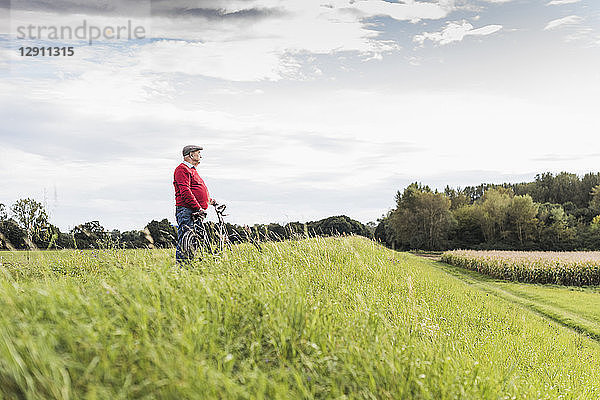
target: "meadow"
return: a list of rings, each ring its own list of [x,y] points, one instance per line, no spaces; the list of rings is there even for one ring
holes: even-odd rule
[[[600,397],[600,345],[596,340],[525,305],[493,293],[494,282],[484,282],[476,273],[405,253],[394,252],[359,236],[309,239],[266,244],[261,253],[249,245],[239,245],[219,257],[204,259],[181,269],[173,264],[173,250],[109,250],[0,253],[0,399],[193,399],[218,398],[237,399],[344,398],[379,399],[595,399]]]

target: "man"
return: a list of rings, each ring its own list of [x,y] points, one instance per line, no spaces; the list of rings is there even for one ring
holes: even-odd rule
[[[210,198],[208,190],[203,180],[198,174],[196,167],[200,162],[201,157],[200,152],[204,148],[194,145],[187,145],[182,149],[183,161],[174,171],[174,182],[176,205],[176,218],[178,226],[178,241],[176,251],[176,261],[180,263],[187,260],[181,249],[181,240],[183,235],[187,229],[191,229],[193,225],[192,218],[192,213],[203,212],[207,209],[209,204],[215,204],[214,200]]]

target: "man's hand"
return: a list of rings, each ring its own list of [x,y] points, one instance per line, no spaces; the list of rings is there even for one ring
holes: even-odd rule
[[[200,210],[195,211],[192,213],[192,217],[196,219],[196,218],[200,218],[203,219],[207,214],[204,210],[200,209]]]

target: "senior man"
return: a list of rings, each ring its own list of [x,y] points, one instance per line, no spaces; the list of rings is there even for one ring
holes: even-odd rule
[[[203,180],[197,172],[196,167],[200,162],[201,156],[200,152],[204,148],[194,145],[187,145],[182,149],[183,161],[174,171],[174,182],[176,205],[176,218],[178,226],[178,241],[176,251],[176,261],[180,263],[188,260],[181,247],[181,240],[185,231],[192,228],[192,214],[196,212],[203,212],[207,209],[209,204],[215,204],[216,202],[210,198],[208,190]]]

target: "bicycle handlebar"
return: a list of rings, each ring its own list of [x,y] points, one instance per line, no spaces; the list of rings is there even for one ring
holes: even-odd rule
[[[223,214],[225,210],[226,206],[225,204],[218,204],[217,203],[213,204],[214,207],[216,212],[220,214]]]
[[[193,220],[199,219],[203,220],[207,216],[207,212],[201,209],[192,213],[192,219],[195,219]],[[215,210],[218,215],[225,216],[224,212],[226,208],[226,204],[216,204],[216,203],[212,205],[215,207]]]

